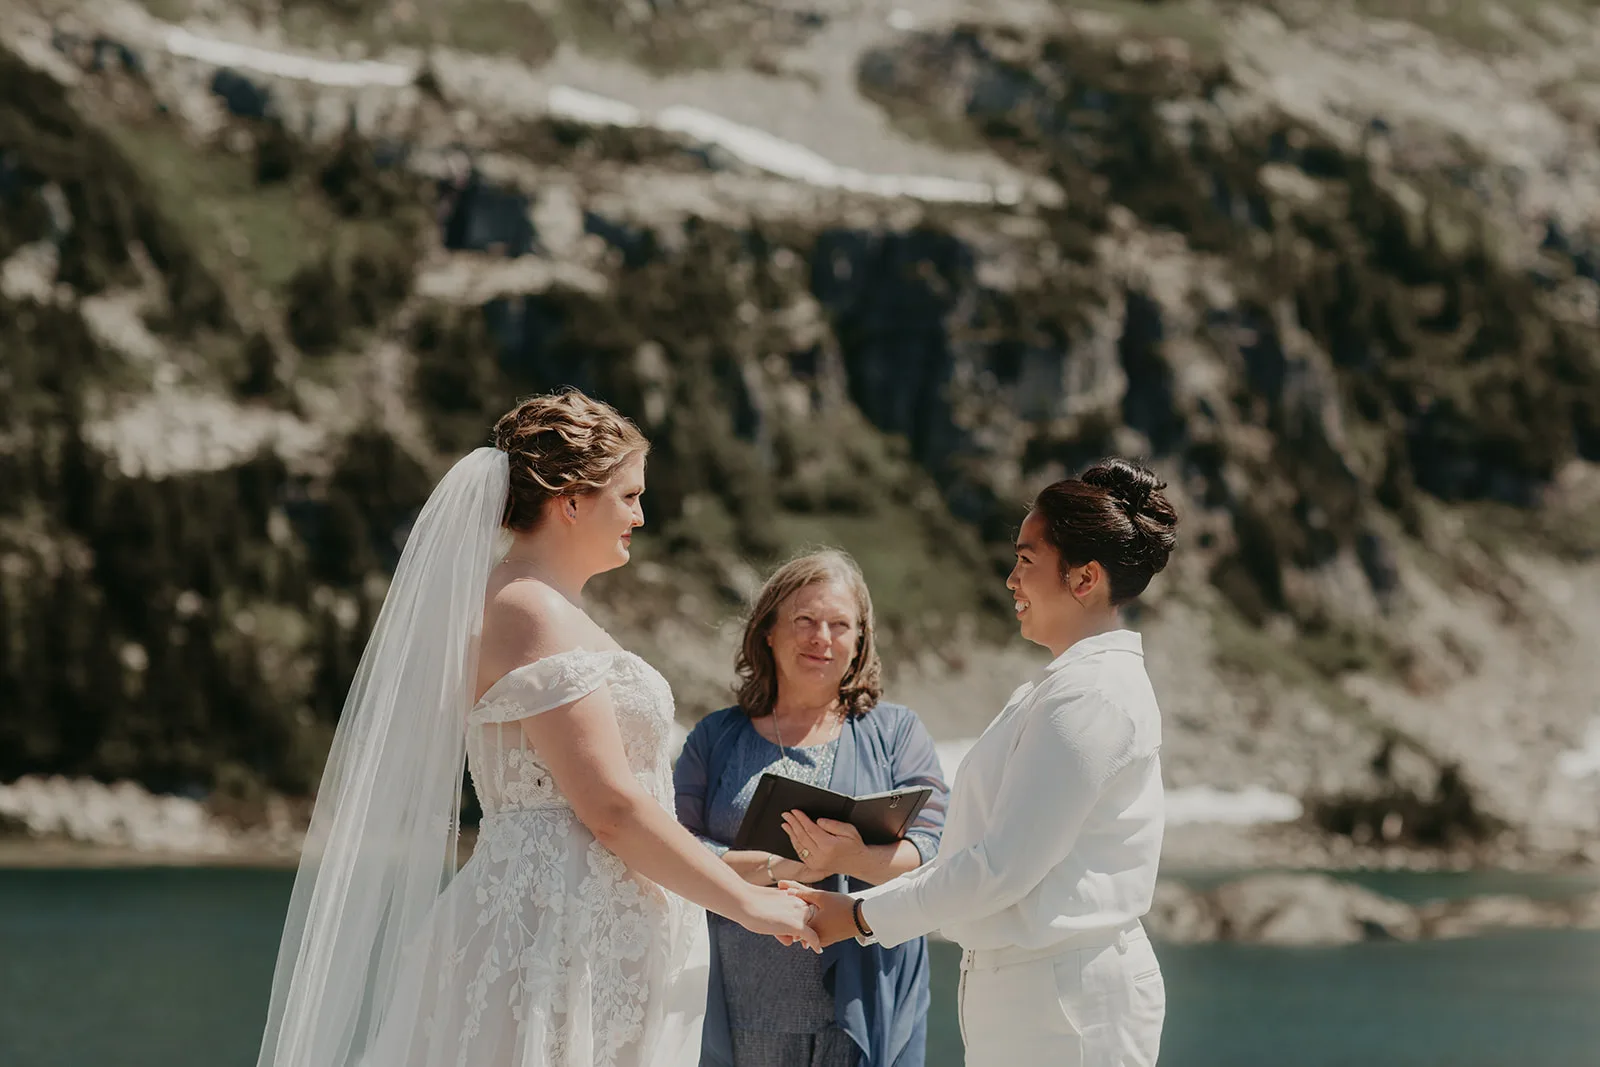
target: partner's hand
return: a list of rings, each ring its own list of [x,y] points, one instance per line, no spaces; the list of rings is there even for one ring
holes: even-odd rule
[[[808,925],[808,920],[815,912],[810,903],[790,892],[773,888],[752,887],[744,908],[744,914],[734,918],[743,926],[754,933],[774,935],[787,945],[799,940],[815,951],[820,952],[822,947],[817,935]]]
[[[802,863],[815,870],[848,874],[860,868],[860,861],[866,857],[866,847],[857,829],[852,824],[826,819],[813,821],[801,811],[786,812],[782,817],[785,829]]]
[[[798,883],[786,882],[780,885],[797,898],[814,906],[816,910],[810,919],[810,929],[823,947],[857,936],[858,932],[854,918],[854,898],[846,894],[834,893],[807,887]]]

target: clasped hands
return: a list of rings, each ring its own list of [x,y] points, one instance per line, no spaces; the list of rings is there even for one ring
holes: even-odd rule
[[[784,827],[800,860],[801,868],[793,877],[780,879],[779,887],[810,905],[806,922],[823,948],[859,934],[854,917],[854,899],[846,894],[825,891],[803,884],[836,873],[847,873],[866,847],[855,827],[850,824],[826,819],[813,821],[802,812],[794,811],[783,814]],[[795,938],[780,936],[779,940],[786,945],[793,945]]]

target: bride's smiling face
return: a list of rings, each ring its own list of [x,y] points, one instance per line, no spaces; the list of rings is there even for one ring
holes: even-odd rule
[[[591,565],[596,573],[621,567],[629,561],[633,531],[643,526],[642,497],[645,490],[645,453],[639,452],[629,457],[602,488],[580,496],[565,498],[557,504],[562,510],[562,518],[571,523],[579,541],[593,550]]]

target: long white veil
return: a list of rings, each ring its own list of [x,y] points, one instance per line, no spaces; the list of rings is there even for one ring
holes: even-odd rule
[[[435,488],[413,527],[343,709],[317,797],[285,924],[257,1067],[339,1067],[358,1062],[378,1027],[394,989],[400,958],[455,869],[459,794],[464,761],[465,718],[472,704],[487,578],[495,562],[508,484],[507,456],[494,448],[480,448],[457,462]]]

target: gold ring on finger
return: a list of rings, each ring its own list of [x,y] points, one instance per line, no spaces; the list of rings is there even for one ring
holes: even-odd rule
[[[809,849],[802,849],[800,852],[800,856],[803,862],[809,857],[810,851]]]

